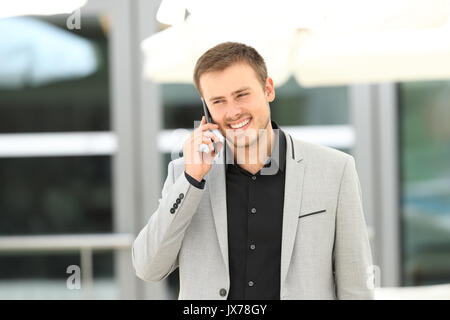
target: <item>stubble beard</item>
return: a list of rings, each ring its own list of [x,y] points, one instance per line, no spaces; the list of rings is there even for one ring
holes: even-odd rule
[[[239,149],[246,148],[254,147],[259,144],[263,137],[268,135],[268,127],[270,120],[270,116],[268,116],[263,127],[261,128],[255,129],[251,128],[247,129],[253,131],[257,133],[253,135],[249,135],[244,133],[242,138],[239,135],[230,137],[225,134],[226,139],[232,147]],[[240,143],[239,144],[244,136],[245,137],[245,141],[244,143]],[[226,129],[229,130],[231,129]]]

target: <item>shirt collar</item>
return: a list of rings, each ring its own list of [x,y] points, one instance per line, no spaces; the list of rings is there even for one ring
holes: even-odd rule
[[[275,121],[271,121],[272,126],[274,135],[275,135],[274,144],[272,147],[271,154],[269,158],[266,162],[264,166],[266,168],[271,166],[272,161],[274,161],[275,166],[284,172],[285,168],[286,158],[286,138],[284,132],[280,129],[278,125]],[[228,170],[232,166],[237,166],[234,162],[233,152],[226,142],[225,145],[225,159]]]

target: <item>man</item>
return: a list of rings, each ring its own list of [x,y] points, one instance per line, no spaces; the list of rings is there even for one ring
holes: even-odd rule
[[[337,150],[300,141],[282,130],[270,118],[270,104],[275,97],[273,80],[268,76],[264,60],[255,49],[240,43],[226,42],[211,48],[199,58],[194,71],[194,82],[211,115],[213,123],[206,123],[205,117],[183,145],[183,157],[170,162],[159,205],[133,244],[133,264],[139,277],[148,281],[160,281],[179,266],[180,282],[179,299],[373,299],[370,283],[371,252],[362,208],[360,187],[353,157]],[[223,144],[212,130],[219,130],[225,140]],[[209,149],[207,153],[200,151],[201,144],[206,144]],[[216,142],[217,155],[211,142]]]

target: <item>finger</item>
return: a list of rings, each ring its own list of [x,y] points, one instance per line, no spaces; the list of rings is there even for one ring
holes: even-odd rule
[[[202,132],[203,137],[207,137],[213,139],[215,142],[219,142],[220,140],[213,132],[207,131],[203,131],[205,132]]]
[[[213,133],[213,130],[217,129],[215,126],[214,128],[212,124],[205,124],[205,125],[196,129],[192,132],[192,136],[194,140],[200,136],[201,138],[207,132],[209,137],[209,133]]]
[[[212,142],[209,144],[208,145],[210,152],[210,154],[214,154],[214,147],[212,143]]]
[[[200,151],[200,148],[202,144],[208,145],[207,146],[211,153],[212,152],[214,151],[214,147],[211,140],[208,138],[204,138],[198,145],[198,151]]]
[[[203,125],[207,123],[206,120],[205,116],[202,116],[201,121],[198,126],[199,127],[195,128],[195,130],[200,129]]]
[[[206,143],[204,141],[212,142],[213,140],[215,143],[219,143],[221,140],[215,135],[211,132],[203,132],[203,134],[202,135],[198,135],[195,137],[194,138],[194,144],[199,145],[201,145],[202,143]]]
[[[203,138],[202,139],[201,143],[206,144],[209,146],[213,147],[213,145],[211,144],[213,144],[210,138],[205,137]]]
[[[217,124],[209,123],[203,123],[203,119],[205,118],[202,118],[202,122],[198,127],[194,129],[193,133],[196,134],[204,131],[218,129],[218,125]]]
[[[205,124],[204,124],[200,126],[201,130],[201,131],[217,129],[219,126],[217,124],[213,123],[207,123]]]

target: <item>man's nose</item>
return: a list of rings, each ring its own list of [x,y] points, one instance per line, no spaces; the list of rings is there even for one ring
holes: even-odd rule
[[[227,119],[232,120],[230,121],[237,120],[238,120],[242,112],[240,105],[233,101],[229,103],[227,107]]]

